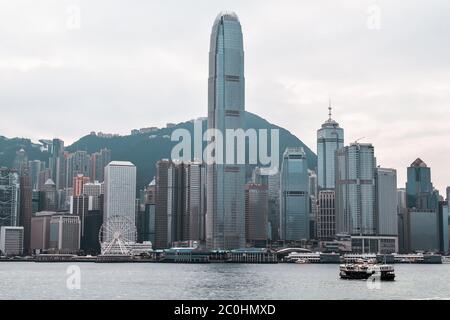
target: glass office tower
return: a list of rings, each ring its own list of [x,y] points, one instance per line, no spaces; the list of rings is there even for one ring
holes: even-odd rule
[[[281,191],[280,204],[280,236],[282,240],[289,241],[296,241],[307,240],[310,238],[309,217],[309,179],[306,155],[303,148],[287,148],[283,155],[280,178]]]
[[[244,128],[244,113],[245,107],[244,94],[245,88],[243,38],[240,22],[236,14],[229,12],[222,12],[217,16],[212,29],[209,58],[208,105],[208,129],[219,129],[225,138],[225,129],[235,129]],[[207,201],[206,226],[206,244],[209,249],[231,249],[245,247],[245,164],[226,163],[218,161],[207,166]],[[226,143],[233,143],[224,141],[224,156]],[[216,148],[216,155],[219,154]]]
[[[321,128],[317,132],[317,162],[318,167],[317,171],[318,185],[319,189],[335,189],[335,151],[343,147],[344,145],[344,130],[340,128],[338,123],[331,118],[331,105],[329,108],[329,119],[323,123]]]
[[[375,176],[376,160],[374,156],[374,147],[370,144],[366,144],[352,143],[351,145],[338,150],[336,157],[336,223],[337,233],[345,233],[353,235],[376,235],[375,194]]]

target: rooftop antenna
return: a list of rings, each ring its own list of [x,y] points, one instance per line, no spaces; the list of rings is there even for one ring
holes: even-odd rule
[[[331,118],[332,116],[332,111],[331,102],[331,98],[329,98],[329,105],[328,110],[329,108],[329,115],[328,113],[329,117],[329,120],[333,119]]]

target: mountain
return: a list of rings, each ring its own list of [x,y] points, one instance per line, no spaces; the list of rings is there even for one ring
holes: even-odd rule
[[[38,160],[47,161],[49,157],[47,151],[41,151],[40,146],[42,145],[32,143],[30,139],[22,138],[13,138],[9,139],[3,136],[0,136],[0,166],[12,167],[16,153],[16,152],[22,148],[25,150],[30,160]]]
[[[152,180],[155,174],[155,165],[158,160],[166,158],[170,158],[172,148],[178,143],[170,141],[170,136],[173,130],[180,128],[187,129],[193,137],[193,131],[194,125],[192,121],[188,121],[169,128],[161,128],[154,132],[108,138],[95,135],[89,135],[85,136],[66,148],[70,152],[82,150],[92,153],[104,148],[110,149],[112,154],[112,160],[125,160],[130,161],[137,166],[137,182],[138,188],[142,188]],[[263,129],[279,129],[280,153],[280,166],[282,155],[286,147],[303,147],[307,155],[308,167],[313,170],[316,167],[317,159],[316,155],[300,140],[285,129],[270,123],[264,119],[247,111],[245,117],[246,128]],[[16,138],[12,139],[0,138],[0,166],[11,166],[15,156],[15,152],[22,147],[28,154],[30,160],[35,159],[46,160],[49,155],[45,152],[41,152],[38,145],[32,144],[30,140]],[[207,122],[205,119],[202,124],[204,133],[207,126]],[[270,137],[270,130],[268,134]]]

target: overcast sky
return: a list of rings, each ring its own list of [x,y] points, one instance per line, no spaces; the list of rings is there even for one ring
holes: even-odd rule
[[[213,21],[220,10],[233,10],[240,16],[244,36],[246,90],[246,109],[289,130],[316,151],[316,131],[327,117],[328,97],[332,100],[334,118],[344,127],[346,144],[365,136],[361,141],[374,143],[379,166],[398,168],[398,186],[404,185],[407,166],[420,156],[432,169],[433,181],[443,195],[445,186],[450,183],[450,0],[409,0],[279,1],[249,0],[227,1],[202,0],[126,1],[99,0],[73,1],[0,0],[0,100],[1,120],[0,135],[28,137],[32,139],[60,137],[69,144],[92,130],[128,134],[132,128],[163,126],[168,122],[179,122],[206,115],[209,38]]]

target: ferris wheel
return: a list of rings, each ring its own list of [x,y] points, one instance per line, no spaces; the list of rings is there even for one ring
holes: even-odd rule
[[[131,255],[132,246],[136,240],[136,230],[135,223],[125,216],[112,216],[105,221],[102,225],[99,232],[99,240],[101,248],[101,255]]]

